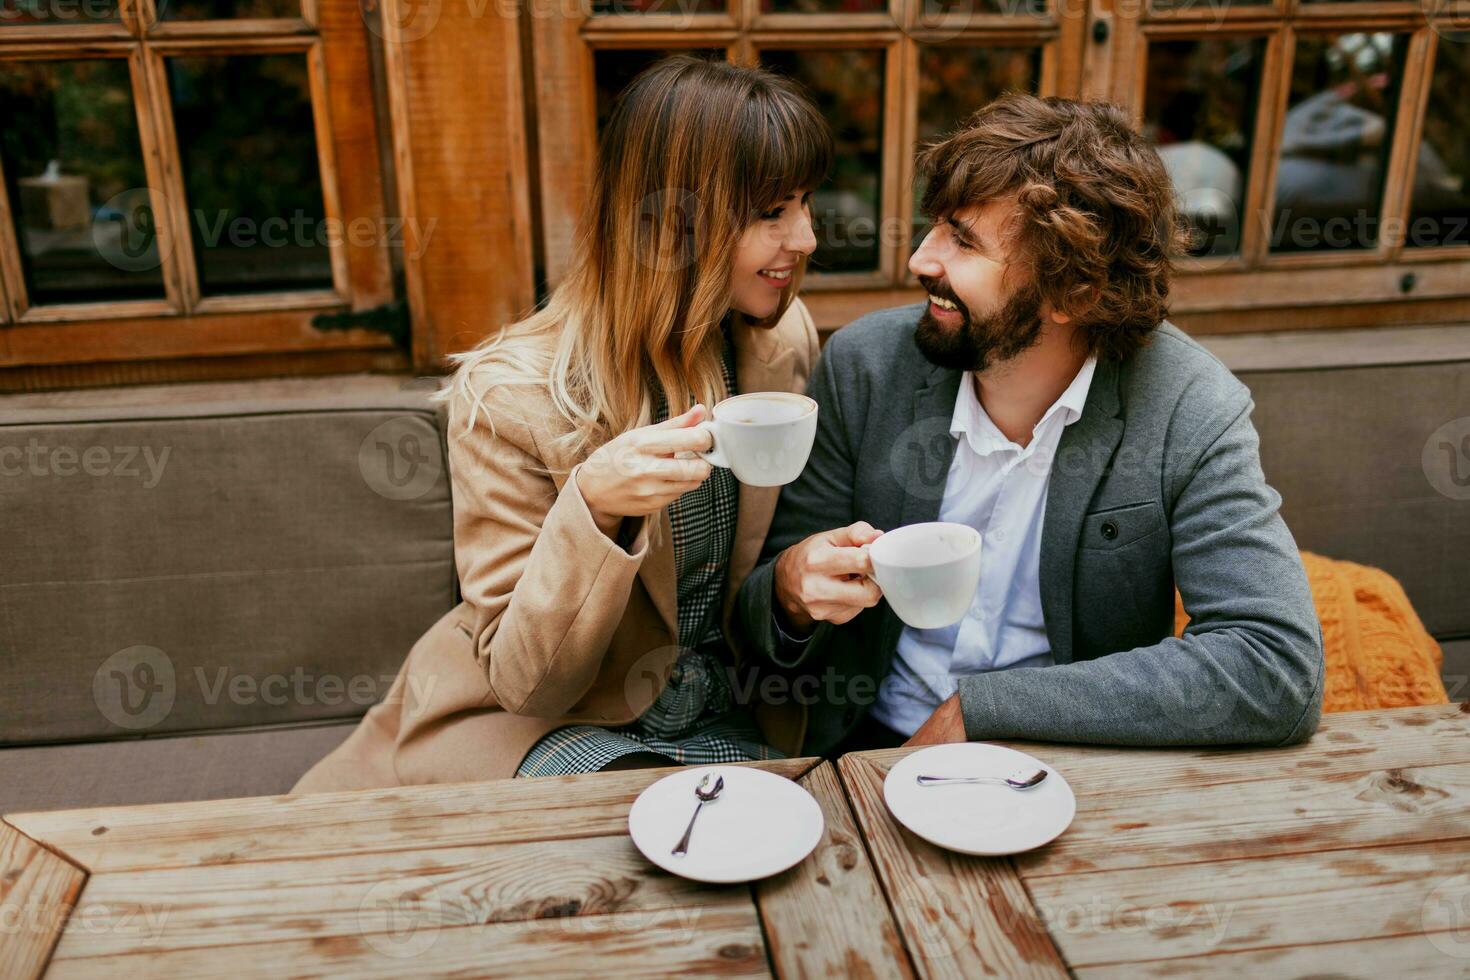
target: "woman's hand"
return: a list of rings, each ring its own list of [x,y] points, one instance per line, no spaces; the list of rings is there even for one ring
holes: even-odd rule
[[[675,458],[674,453],[704,451],[712,447],[711,433],[695,427],[706,417],[703,405],[696,405],[687,412],[663,422],[628,431],[598,448],[578,469],[577,485],[597,525],[610,537],[615,538],[623,518],[649,516],[700,485],[710,476],[711,464],[700,458]]]

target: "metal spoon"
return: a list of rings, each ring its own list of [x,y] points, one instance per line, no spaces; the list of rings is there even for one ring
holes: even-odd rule
[[[980,784],[993,783],[1007,786],[1017,790],[1029,789],[1043,782],[1047,776],[1047,769],[1021,769],[1005,777],[945,777],[925,775],[917,775],[916,782],[921,786],[952,784]]]
[[[699,802],[683,835],[670,854],[674,856],[685,856],[687,852],[695,822],[704,804],[716,801],[723,789],[724,784],[723,776],[718,777],[712,788],[707,788],[710,780],[710,774],[706,773],[695,788],[695,794],[698,798]]]

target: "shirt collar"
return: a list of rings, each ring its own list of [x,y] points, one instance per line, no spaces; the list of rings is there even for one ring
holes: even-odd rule
[[[950,434],[964,437],[976,454],[985,455],[1002,450],[1020,448],[1003,434],[990,418],[979,401],[972,371],[963,373],[950,428]],[[1027,448],[1034,447],[1043,428],[1047,427],[1053,416],[1061,414],[1063,427],[1074,423],[1081,415],[1088,396],[1097,365],[1096,356],[1089,356],[1064,392],[1048,409],[1033,429],[1033,437]]]

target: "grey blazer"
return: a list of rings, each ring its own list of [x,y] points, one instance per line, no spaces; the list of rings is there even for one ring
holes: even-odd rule
[[[1055,665],[969,674],[958,680],[966,732],[971,740],[1011,738],[1138,745],[1290,743],[1307,739],[1319,722],[1324,665],[1320,629],[1300,556],[1260,466],[1249,390],[1205,349],[1165,321],[1146,346],[1122,363],[1099,362],[1082,415],[1064,431],[1049,480],[1043,523],[1040,594]],[[864,519],[881,530],[937,518],[956,441],[948,429],[963,373],[933,366],[917,350],[912,336],[922,305],[868,314],[837,333],[827,346],[807,390],[820,404],[819,428],[810,460],[801,477],[784,488],[759,564],[739,590],[736,639],[788,682],[782,689],[809,706],[803,753],[826,753],[857,725],[889,671],[902,625],[884,601],[839,628],[822,623],[809,643],[782,644],[773,617],[773,562],[782,550],[812,534]],[[1181,639],[1172,637],[1176,584],[1192,621]]]

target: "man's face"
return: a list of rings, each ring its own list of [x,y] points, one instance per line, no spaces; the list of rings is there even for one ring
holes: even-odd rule
[[[909,267],[929,294],[930,301],[916,329],[916,341],[925,358],[942,367],[980,372],[1018,356],[1041,340],[1043,305],[1035,285],[1021,267],[1014,265],[1010,228],[1017,209],[1013,201],[1002,199],[963,209],[936,223],[909,261]]]

